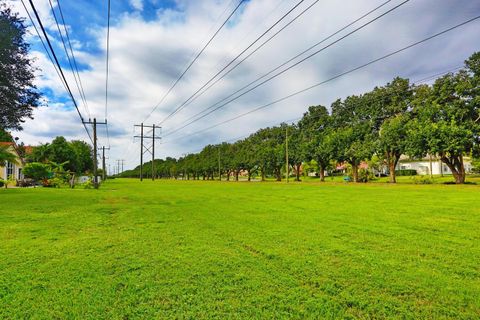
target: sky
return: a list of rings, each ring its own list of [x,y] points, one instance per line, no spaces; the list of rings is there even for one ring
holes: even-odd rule
[[[473,53],[480,50],[480,19],[415,47],[230,122],[205,130],[217,124],[326,80],[455,25],[480,15],[480,1],[462,0],[393,0],[315,48],[327,48],[277,77],[227,104],[218,102],[385,2],[385,0],[305,0],[241,56],[233,66],[301,13],[306,11],[226,76],[171,117],[164,121],[169,114],[180,106],[217,73],[296,5],[301,0],[250,0],[243,3],[161,104],[162,97],[238,4],[239,0],[120,0],[111,2],[110,49],[108,104],[105,110],[106,47],[107,31],[107,1],[60,1],[88,106],[83,104],[75,83],[48,0],[34,0],[35,5],[61,64],[84,119],[108,120],[108,140],[105,126],[98,126],[98,145],[111,147],[107,154],[112,171],[117,159],[125,159],[125,170],[139,165],[140,142],[132,136],[140,134],[136,124],[161,125],[161,130],[156,130],[162,139],[157,141],[155,158],[178,157],[188,153],[200,151],[203,146],[241,138],[261,128],[299,119],[310,105],[330,105],[335,99],[365,92],[387,83],[397,76],[409,78],[412,82],[459,67]],[[43,48],[20,1],[7,0],[7,4],[25,18],[29,26],[27,40],[31,45],[31,54],[38,69],[35,83],[43,94],[43,105],[34,111],[34,119],[24,122],[24,130],[12,133],[27,145],[46,143],[58,136],[89,141],[80,119]],[[186,124],[191,117],[214,104],[222,108],[173,133]],[[350,35],[349,33],[398,5],[399,7]],[[51,0],[55,13],[59,13],[57,0]],[[33,11],[26,0],[27,8],[33,18]]]

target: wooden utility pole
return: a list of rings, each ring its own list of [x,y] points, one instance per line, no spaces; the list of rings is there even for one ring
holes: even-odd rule
[[[288,149],[288,124],[286,127],[286,181],[288,184],[289,180],[289,166]]]
[[[98,180],[98,168],[97,151],[98,153],[97,146],[97,125],[107,125],[107,121],[103,122],[97,122],[96,118],[94,118],[93,121],[83,122],[85,124],[92,124],[93,126],[93,161],[94,169],[93,167],[94,179],[94,185],[95,189],[98,189],[99,185]]]
[[[155,178],[154,159],[155,161],[155,140],[160,139],[162,137],[156,136],[155,131],[156,129],[161,127],[155,125],[155,124],[151,126],[145,125],[142,123],[139,125],[135,125],[135,127],[140,127],[141,131],[139,136],[137,135],[133,138],[140,138],[141,145],[140,148],[140,181],[143,181],[143,156],[145,152],[149,152],[152,156],[152,180],[156,179]],[[145,146],[144,139],[152,139],[152,144],[149,149],[149,147]],[[144,131],[145,128],[152,128],[151,132],[145,134]]]

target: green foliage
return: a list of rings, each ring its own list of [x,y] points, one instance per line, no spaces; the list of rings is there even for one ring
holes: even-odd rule
[[[433,184],[434,182],[434,180],[428,176],[415,176],[413,179],[414,184]]]
[[[49,166],[46,164],[35,162],[31,163],[27,163],[23,169],[23,173],[25,177],[30,178],[38,182],[41,181],[46,181],[51,176],[51,172]]]
[[[50,143],[48,143],[35,147],[32,153],[26,158],[30,162],[40,162],[54,164],[62,164],[62,171],[69,172],[73,172],[80,174],[88,172],[93,169],[92,153],[92,149],[86,142],[75,140],[69,142],[63,137],[57,137]]]
[[[398,176],[413,176],[417,175],[417,170],[413,169],[404,169],[400,170],[395,170],[395,174]]]
[[[0,5],[0,96],[0,128],[3,130],[7,129],[22,130],[21,124],[25,118],[32,118],[33,109],[39,105],[40,94],[34,84],[35,74],[36,69],[33,65],[33,60],[29,53],[29,44],[25,42],[25,38],[27,31],[24,21],[18,14],[12,12],[10,8],[3,1]]]
[[[5,181],[0,179],[0,188],[4,187],[6,182]]]
[[[4,167],[6,164],[6,162],[15,163],[17,162],[17,157],[11,152],[10,151],[10,147],[8,146],[0,146],[0,167]]]

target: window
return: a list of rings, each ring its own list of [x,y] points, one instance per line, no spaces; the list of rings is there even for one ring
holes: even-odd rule
[[[11,177],[10,176],[14,175],[14,164],[10,162],[7,162],[7,172],[6,177],[7,179]]]
[[[23,179],[22,174],[22,168],[19,168],[18,171],[18,176],[17,174],[18,179]]]

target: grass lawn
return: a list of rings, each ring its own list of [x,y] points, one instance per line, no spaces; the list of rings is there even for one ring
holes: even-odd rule
[[[186,318],[195,319],[257,318],[268,319],[291,318],[324,318],[480,319],[480,186],[424,185],[286,183],[237,183],[194,181],[138,181],[125,179],[107,182],[100,190],[64,189],[0,189],[0,319],[32,318],[37,319],[73,318],[84,319]]]

